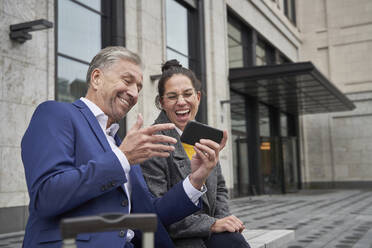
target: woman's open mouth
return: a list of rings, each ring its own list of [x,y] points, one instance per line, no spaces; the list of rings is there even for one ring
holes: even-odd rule
[[[177,116],[178,117],[182,117],[180,118],[184,117],[188,117],[189,113],[190,113],[190,109],[186,110],[179,110],[175,112]]]

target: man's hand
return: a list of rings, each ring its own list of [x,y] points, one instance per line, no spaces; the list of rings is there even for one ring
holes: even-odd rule
[[[242,221],[233,215],[231,215],[224,218],[220,219],[218,219],[211,227],[211,232],[217,233],[224,232],[239,232],[241,233],[245,228],[245,227]]]
[[[142,162],[150,158],[155,156],[162,157],[169,157],[169,152],[174,150],[174,146],[164,145],[158,143],[169,143],[174,144],[178,141],[171,137],[163,135],[159,135],[155,134],[156,132],[175,128],[175,125],[171,123],[154,125],[147,128],[141,128],[143,124],[143,117],[139,114],[137,118],[137,122],[135,124],[128,132],[126,136],[121,144],[119,148],[125,155],[130,165],[134,165]]]
[[[219,160],[219,152],[223,149],[226,144],[227,140],[227,133],[226,129],[223,133],[223,138],[220,144],[208,139],[201,139],[199,142],[201,143],[196,143],[194,147],[196,154],[192,157],[191,162],[191,173],[189,178],[191,183],[196,189],[200,190],[202,186],[205,182],[210,173],[216,165]]]

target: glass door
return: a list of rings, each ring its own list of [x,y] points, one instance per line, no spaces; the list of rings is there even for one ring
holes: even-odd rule
[[[281,167],[280,161],[279,146],[279,139],[274,137],[261,137],[260,151],[261,171],[263,182],[264,193],[269,194],[282,193],[282,183],[281,176],[282,174],[280,169]]]
[[[282,137],[282,143],[283,163],[284,177],[285,191],[288,192],[294,192],[298,191],[298,173],[297,166],[298,168],[297,153],[297,138],[295,137]]]
[[[250,177],[248,162],[248,156],[247,143],[246,138],[241,136],[233,135],[233,150],[234,182],[234,197],[238,197],[245,196],[249,195],[249,191],[250,187],[249,182],[249,175]]]

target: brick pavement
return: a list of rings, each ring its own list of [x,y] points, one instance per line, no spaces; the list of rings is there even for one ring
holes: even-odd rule
[[[288,248],[348,248],[352,247],[357,248],[372,248],[372,191],[352,190],[313,190],[283,195],[259,196],[233,199],[230,205],[233,213],[238,217],[243,220],[247,228],[254,229],[290,229],[295,230],[296,241],[289,244]]]
[[[289,244],[288,248],[372,248],[372,191],[354,190],[313,190],[311,191],[304,191],[283,195],[268,195],[233,199],[230,204],[232,212],[238,217],[244,221],[247,228],[254,229],[291,229],[296,231],[296,241]],[[21,248],[22,233],[17,233],[12,236],[0,235],[0,248]]]

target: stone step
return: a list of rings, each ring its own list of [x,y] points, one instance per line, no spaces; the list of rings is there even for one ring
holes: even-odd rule
[[[245,238],[252,248],[281,248],[285,247],[291,242],[295,240],[295,232],[292,230],[269,230],[257,229],[247,230],[247,229],[242,232],[242,234]]]

